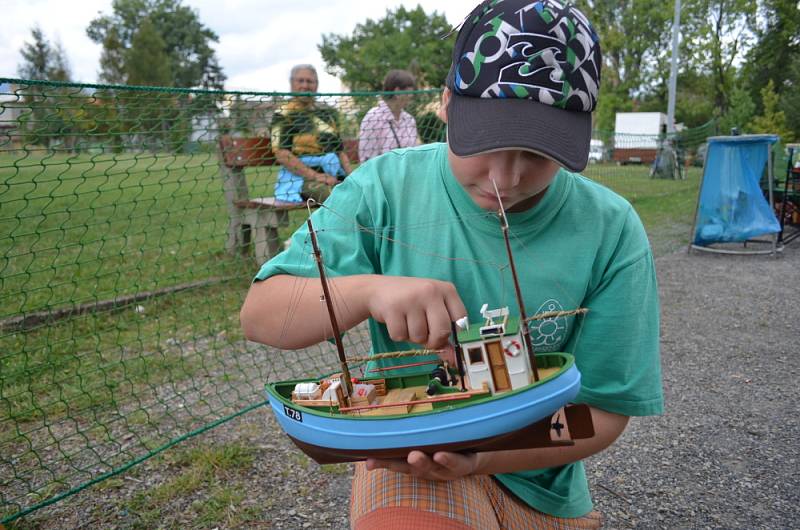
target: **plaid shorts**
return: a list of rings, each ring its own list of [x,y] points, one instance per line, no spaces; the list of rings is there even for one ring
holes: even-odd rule
[[[356,463],[354,474],[351,501],[351,527],[356,530],[378,529],[383,530],[520,530],[527,529],[560,530],[595,529],[602,527],[602,516],[596,510],[580,518],[558,518],[535,510],[517,499],[489,476],[470,476],[457,481],[443,482],[423,480],[410,476],[381,469],[369,472],[364,463]]]

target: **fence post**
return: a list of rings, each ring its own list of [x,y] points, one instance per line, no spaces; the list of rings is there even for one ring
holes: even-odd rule
[[[250,238],[244,229],[244,212],[235,204],[239,201],[249,201],[249,192],[244,172],[244,168],[227,166],[222,152],[220,152],[220,169],[223,180],[223,188],[229,217],[227,237],[225,247],[229,254],[246,253]]]

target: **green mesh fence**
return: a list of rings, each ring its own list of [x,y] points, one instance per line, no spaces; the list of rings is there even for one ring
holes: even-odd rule
[[[375,93],[299,96],[291,94],[224,92],[72,84],[0,79],[0,472],[0,521],[6,523],[113,475],[185,439],[264,404],[263,383],[280,378],[299,377],[336,369],[336,354],[328,344],[293,352],[279,352],[243,340],[237,314],[257,264],[280,250],[291,232],[306,219],[307,211],[275,194],[286,133],[312,153],[312,139],[304,138],[302,119],[288,117],[294,105],[314,105],[314,119],[327,120],[331,135],[316,140],[356,167],[362,157],[408,143],[443,141],[445,124],[437,117],[439,90],[418,91],[401,96],[417,128],[414,134],[399,120],[363,119],[383,98]],[[649,230],[671,216],[690,227],[702,159],[702,143],[711,126],[669,138],[596,134],[586,175],[613,188],[639,205],[675,203],[678,207],[643,215]],[[345,338],[354,351],[367,351],[368,339],[359,328]],[[321,180],[334,175],[321,165],[313,171]]]

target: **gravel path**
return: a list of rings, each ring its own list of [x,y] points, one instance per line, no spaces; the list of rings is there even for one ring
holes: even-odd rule
[[[723,256],[679,251],[657,259],[662,305],[662,353],[667,412],[663,417],[635,419],[615,446],[586,463],[597,506],[606,516],[606,529],[652,528],[774,529],[797,528],[800,482],[797,478],[800,428],[796,412],[800,409],[798,292],[800,285],[800,243],[793,243],[777,259],[769,256]],[[27,517],[13,528],[347,528],[350,466],[317,467],[294,448],[266,410],[257,410],[133,468],[130,472]],[[181,474],[192,476],[183,456],[192,450],[233,446],[249,450],[243,464],[208,473],[186,493],[172,497],[165,493]],[[220,491],[229,496],[239,492],[236,503],[217,512],[223,517],[204,519],[209,504],[220,503]]]
[[[607,528],[650,528],[779,529],[798,528],[800,428],[798,418],[800,403],[798,343],[800,338],[800,245],[788,245],[781,257],[717,255],[682,251],[657,259],[662,308],[662,359],[667,413],[662,417],[633,420],[623,437],[611,449],[589,461],[589,475],[599,509],[606,514]]]

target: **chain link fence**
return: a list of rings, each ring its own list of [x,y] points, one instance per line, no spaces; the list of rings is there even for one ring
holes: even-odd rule
[[[288,151],[301,159],[321,149],[335,153],[333,164],[357,166],[362,158],[400,144],[445,140],[445,125],[438,117],[439,90],[402,93],[404,110],[414,119],[415,134],[395,122],[363,120],[371,108],[396,107],[387,94],[369,93],[311,95],[204,91],[53,83],[0,78],[0,450],[0,522],[7,523],[116,474],[190,437],[263,405],[263,383],[278,378],[300,377],[335,368],[336,354],[326,344],[295,352],[280,352],[243,340],[237,314],[257,264],[275,253],[308,213],[275,188]],[[668,138],[626,138],[612,133],[595,135],[586,175],[620,192],[635,203],[675,201],[693,211],[707,127]],[[367,352],[369,339],[358,329],[345,338],[354,351]],[[304,127],[316,119],[330,135],[309,137]],[[318,175],[333,177],[335,171],[307,162]]]

